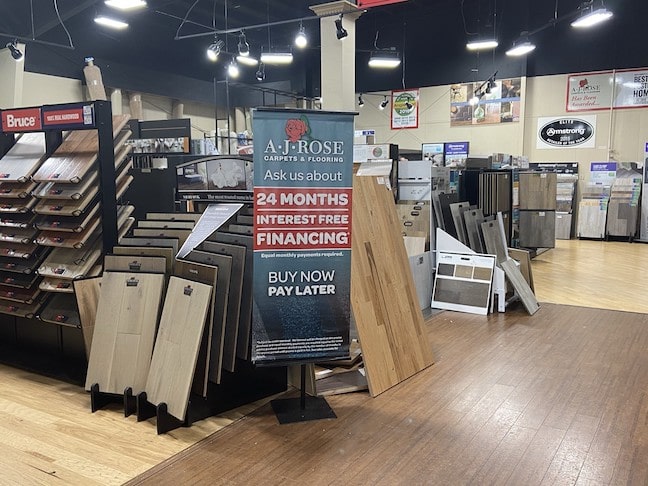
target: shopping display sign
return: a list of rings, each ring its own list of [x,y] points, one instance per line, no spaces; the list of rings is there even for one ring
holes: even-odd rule
[[[404,90],[392,91],[391,100],[391,129],[418,128],[419,104],[419,89],[415,90]]]
[[[648,69],[639,70],[617,71],[615,74],[615,86],[616,88],[614,104],[615,108],[631,108],[644,107],[648,106]]]
[[[601,110],[610,109],[613,96],[614,84],[614,73],[611,71],[603,71],[605,72],[573,74],[568,76],[566,111],[571,112],[578,111]]]
[[[22,132],[37,131],[42,129],[41,116],[41,108],[23,108],[19,109],[2,110],[1,114],[2,126],[2,132]]]
[[[595,148],[596,128],[596,115],[581,115],[577,117],[565,117],[561,118],[549,117],[538,117],[536,149],[549,149]]]
[[[590,169],[590,183],[605,186],[611,186],[616,177],[617,166],[616,162],[591,162]]]
[[[464,83],[451,85],[450,94],[450,125],[454,127],[470,125],[498,124],[502,123],[519,122],[520,118],[522,94],[522,77],[499,79],[490,83],[486,82]]]
[[[469,142],[448,142],[444,144],[444,157],[445,165],[451,167],[464,166],[469,153]]]
[[[62,129],[85,129],[94,127],[95,123],[94,112],[94,107],[92,103],[81,103],[77,104],[46,106],[42,106],[42,122],[43,128]]]
[[[254,307],[252,331],[252,361],[258,364],[304,363],[345,357],[349,354],[352,180],[354,121],[352,113],[294,110],[256,109],[253,114],[254,142]]]

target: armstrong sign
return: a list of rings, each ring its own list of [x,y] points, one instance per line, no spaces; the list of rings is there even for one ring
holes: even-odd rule
[[[596,116],[581,116],[579,117],[554,118],[542,117],[538,119],[538,130],[537,149],[552,148],[595,148],[595,136]]]

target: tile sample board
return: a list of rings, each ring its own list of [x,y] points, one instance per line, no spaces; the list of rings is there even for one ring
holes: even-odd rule
[[[79,318],[85,346],[86,356],[89,357],[91,348],[101,285],[102,277],[99,277],[77,280],[73,282],[75,296],[79,314]]]
[[[488,313],[492,281],[495,264],[495,258],[491,255],[483,255],[439,252],[437,256],[437,263],[431,307],[436,308],[484,315]]]
[[[138,247],[118,246],[113,248],[113,255],[132,256],[156,256],[165,258],[166,264],[165,273],[169,274],[169,275],[173,273],[175,264],[175,255],[173,248],[155,247],[150,247],[144,246]]]
[[[249,318],[250,325],[243,329],[239,328],[239,334],[237,340],[237,355],[243,359],[248,359],[250,355],[251,323],[251,315],[253,284],[253,250],[254,240],[252,236],[218,231],[208,237],[206,241],[211,241],[246,247],[245,260],[245,268],[243,282],[242,302],[245,303],[249,302],[250,311],[248,316],[241,315],[241,322]],[[242,304],[245,310],[246,304]]]
[[[497,263],[500,263],[508,258],[507,249],[502,233],[502,230],[498,221],[486,221],[481,224],[482,233],[485,245],[486,253],[497,256]]]
[[[168,413],[180,420],[184,420],[188,404],[191,386],[206,318],[210,304],[212,287],[207,285],[177,277],[171,277],[166,295],[145,388],[148,401],[155,405],[166,403]]]
[[[218,271],[217,267],[182,261],[177,264],[176,276],[189,280],[206,284],[212,287],[209,310],[196,366],[193,388],[194,392],[203,396],[207,395],[208,380],[219,384],[221,381],[222,357],[225,327],[225,313],[216,314],[216,299]],[[213,368],[216,374],[210,377],[211,361],[214,360]]]
[[[230,308],[234,308],[235,304],[230,297],[230,285],[232,277],[232,258],[228,256],[214,254],[197,250],[193,250],[184,258],[188,261],[216,267],[218,268],[216,297],[215,306],[215,314],[224,316],[225,322],[224,340],[222,358],[222,368],[233,373],[235,366],[238,332],[238,316],[234,312],[230,312]],[[213,358],[210,364],[210,377],[218,376],[218,372],[215,368],[215,363]]]
[[[252,304],[252,289],[244,284],[246,276],[251,280],[252,274],[249,270],[245,268],[247,256],[247,250],[245,246],[235,245],[217,242],[206,241],[197,247],[198,250],[216,254],[230,256],[232,259],[232,273],[230,284],[229,298],[238,303],[238,310],[236,306],[228,308],[228,313],[231,311],[238,315],[237,357],[245,359],[247,355],[246,351],[249,345],[249,340],[251,328]]]
[[[560,239],[567,240],[571,239],[572,221],[572,214],[568,213],[556,212],[556,226],[555,231],[556,235],[556,239]]]
[[[355,176],[353,191],[352,265],[351,280],[351,303],[359,338],[362,347],[370,394],[376,396],[432,364],[433,358],[409,265],[399,228],[399,222],[391,191],[372,176]]]
[[[545,211],[525,210],[520,212],[520,246],[528,248],[555,248],[555,230],[556,218],[555,211]]]
[[[441,217],[443,221],[443,229],[454,238],[458,238],[458,234],[450,208],[450,205],[459,202],[457,193],[439,193],[438,197],[440,209]]]
[[[130,387],[135,396],[144,390],[149,370],[159,312],[164,288],[164,275],[155,274],[104,272],[102,280],[85,388],[89,391],[93,384],[99,384],[99,391],[106,393],[123,394],[125,389]]]
[[[78,312],[74,295],[64,294],[55,294],[40,311],[38,317],[41,321],[54,324],[80,328],[79,312]]]
[[[504,271],[508,280],[512,285],[515,291],[522,301],[525,308],[530,315],[533,315],[540,307],[533,292],[524,278],[515,262],[511,259],[509,259],[499,264]]]
[[[519,202],[520,210],[556,210],[557,192],[557,173],[532,173],[520,172],[519,177]]]
[[[46,148],[45,137],[44,133],[26,133],[21,135],[14,145],[0,160],[0,181],[5,182],[26,182],[30,177],[38,168],[45,158]]]

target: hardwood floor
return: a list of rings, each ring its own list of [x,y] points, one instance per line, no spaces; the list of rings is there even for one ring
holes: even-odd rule
[[[90,414],[88,395],[79,387],[0,365],[0,484],[120,484],[142,473],[132,484],[297,484],[357,483],[362,484],[648,484],[648,314],[583,308],[598,306],[648,313],[648,305],[643,303],[648,273],[648,245],[589,241],[559,241],[557,247],[532,261],[536,290],[540,302],[556,302],[570,306],[544,304],[534,316],[528,316],[520,307],[487,317],[445,312],[427,321],[426,325],[436,364],[373,400],[365,392],[327,398],[339,417],[335,420],[279,426],[269,406],[252,405],[157,437],[153,421],[137,424],[134,417],[124,418],[118,406]]]

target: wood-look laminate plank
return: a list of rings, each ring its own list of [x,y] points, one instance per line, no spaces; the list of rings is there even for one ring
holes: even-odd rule
[[[77,216],[39,216],[35,221],[34,226],[41,231],[80,232],[84,230],[98,215],[101,208],[101,204],[97,202],[84,213]]]
[[[13,287],[18,288],[27,289],[37,285],[37,281],[41,278],[37,275],[32,273],[25,274],[0,271],[0,283],[4,285]]]
[[[195,225],[195,223],[191,221],[169,221],[141,220],[143,221],[138,221],[137,226],[138,228],[171,229],[178,229],[191,230]]]
[[[23,289],[4,285],[0,285],[0,299],[28,304],[32,304],[37,298],[40,293],[38,285],[28,289]]]
[[[73,282],[75,296],[79,314],[79,319],[83,336],[86,355],[89,358],[91,349],[100,292],[102,276],[77,280]]]
[[[179,242],[181,247],[192,231],[188,230],[166,229],[145,229],[137,228],[133,230],[133,237],[156,238],[176,238]]]
[[[148,373],[164,286],[164,275],[155,274],[104,272],[102,280],[99,300],[85,386],[88,391],[93,384],[98,384],[100,392],[122,394],[126,388],[130,387],[135,395],[144,390]]]
[[[37,252],[39,246],[35,243],[29,242],[30,243],[14,242],[0,241],[0,256],[7,257],[23,259],[29,259],[33,254]]]
[[[44,133],[27,133],[20,136],[13,147],[0,159],[0,181],[5,182],[26,182],[29,178],[38,168],[45,158],[46,146]]]
[[[174,272],[175,262],[175,253],[172,248],[157,247],[149,246],[132,247],[130,246],[118,246],[113,248],[113,254],[124,256],[156,256],[165,258],[166,262],[165,273],[170,275]]]
[[[16,215],[28,213],[36,207],[36,200],[32,198],[13,199],[9,198],[0,198],[0,213],[3,213],[9,218],[13,217],[13,215]]]
[[[70,294],[64,294],[60,293],[52,296],[39,312],[38,317],[41,321],[53,324],[74,327],[80,327],[80,321],[75,296]]]
[[[512,259],[509,259],[498,264],[505,273],[508,280],[511,284],[522,301],[527,311],[532,315],[536,313],[539,308],[539,304],[534,294],[526,280],[524,278],[518,267]]]
[[[212,286],[172,276],[168,286],[145,388],[148,401],[156,405],[166,403],[169,414],[184,421],[188,404],[190,391],[204,327],[210,305]]]
[[[146,214],[146,219],[149,220],[179,221],[190,221],[197,222],[203,214],[185,213],[164,213],[150,212]]]
[[[90,242],[100,233],[101,217],[98,216],[86,223],[84,228],[78,232],[52,231],[41,231],[35,241],[38,245],[45,246],[59,247],[80,249],[83,248]]]
[[[76,184],[56,183],[52,182],[42,183],[34,190],[33,195],[40,199],[80,199],[86,195],[91,189],[95,185],[99,184],[99,174],[98,170],[93,170],[84,180]]]
[[[507,248],[505,241],[503,241],[499,224],[497,220],[493,221],[486,221],[481,224],[482,234],[484,241],[486,252],[489,254],[496,255],[498,264],[499,264],[507,259],[506,246]]]
[[[39,285],[39,289],[46,292],[74,293],[73,282],[72,280],[63,279],[59,279],[51,277],[44,277],[41,281]]]
[[[119,246],[138,247],[155,247],[172,248],[174,255],[177,254],[179,246],[179,242],[177,238],[156,238],[134,237],[124,237],[119,240]]]
[[[38,186],[34,181],[29,180],[24,182],[0,182],[0,196],[4,198],[24,198],[31,197],[33,190]]]
[[[0,227],[0,242],[15,243],[19,243],[26,244],[32,242],[37,232],[35,228],[6,228]]]
[[[521,210],[556,210],[557,178],[557,173],[527,173],[521,172],[519,175],[519,204]]]
[[[38,274],[42,276],[70,279],[84,278],[101,256],[100,242],[98,241],[86,248],[82,249],[57,248],[53,249],[45,259],[38,269]]]
[[[77,199],[54,200],[46,199],[39,200],[34,208],[34,212],[40,215],[63,216],[72,216],[77,217],[85,213],[88,208],[92,207],[99,202],[98,194],[99,190],[98,186],[93,186],[87,194],[83,198]]]
[[[104,258],[104,270],[111,272],[151,273],[161,274],[165,274],[167,267],[167,261],[165,257],[148,256],[136,257],[120,255],[106,255]]]

